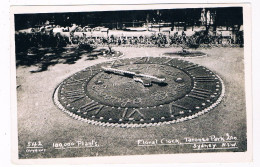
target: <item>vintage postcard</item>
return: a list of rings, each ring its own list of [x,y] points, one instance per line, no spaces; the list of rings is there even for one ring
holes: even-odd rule
[[[71,6],[11,6],[12,54],[12,149],[13,161],[18,164],[47,163],[151,163],[185,162],[252,162],[252,124],[251,89],[251,9],[249,4],[147,4],[143,5],[99,5]]]

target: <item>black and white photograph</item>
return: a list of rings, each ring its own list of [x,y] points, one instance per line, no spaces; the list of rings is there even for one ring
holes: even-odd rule
[[[111,7],[104,5],[97,9],[90,6],[76,10],[61,10],[53,11],[43,7],[38,11],[33,6],[20,10],[12,9],[13,27],[14,79],[16,95],[15,104],[17,136],[16,142],[17,148],[16,156],[18,160],[29,159],[43,159],[126,156],[165,155],[217,155],[227,154],[234,157],[238,153],[244,154],[245,160],[250,160],[251,144],[249,129],[251,111],[248,105],[248,77],[247,60],[250,55],[245,48],[249,42],[246,38],[249,25],[247,25],[245,5],[241,4],[231,5],[160,5],[149,5],[115,6]]]

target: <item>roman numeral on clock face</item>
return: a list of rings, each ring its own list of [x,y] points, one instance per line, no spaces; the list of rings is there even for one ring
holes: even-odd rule
[[[135,64],[144,63],[148,62],[150,59],[150,57],[142,57],[141,58],[137,58],[137,60],[135,60],[134,64],[135,62]]]
[[[81,99],[85,98],[85,94],[84,96],[83,90],[76,90],[72,91],[66,91],[65,96],[70,102],[75,102]]]
[[[214,82],[215,80],[216,79],[211,76],[197,76],[197,78],[196,76],[194,80],[197,82]]]
[[[182,110],[189,110],[189,109],[183,106],[173,103],[172,102],[169,106],[170,110],[170,114],[172,114],[174,112],[173,107],[178,108]]]
[[[86,70],[81,73],[82,76],[84,76],[79,79],[73,78],[73,77],[69,80],[66,81],[65,84],[66,85],[70,86],[82,84],[88,80],[89,78],[87,77],[89,77],[98,72],[100,72],[96,69],[88,68]]]
[[[144,116],[140,111],[139,109],[134,109],[131,111],[130,112],[128,108],[125,108],[123,113],[122,116],[124,118],[131,118],[135,113],[139,115],[140,117],[144,118]]]
[[[163,63],[165,63],[165,64],[169,63],[173,60],[175,59],[170,58],[170,59]]]
[[[94,115],[96,115],[101,111],[104,106],[99,104],[97,103],[99,102],[95,102],[93,101],[91,102],[86,104],[80,107],[79,111],[82,112],[84,113],[82,114],[86,114],[90,112],[94,111]]]
[[[191,94],[186,95],[189,97],[201,100],[205,100],[209,98],[211,94],[212,93],[208,90],[195,88],[196,89],[194,89],[189,93]]]
[[[120,60],[116,60],[112,62],[111,67],[116,67],[124,65],[124,63]]]
[[[66,85],[76,85],[81,84],[85,81],[86,81],[87,78],[83,78],[81,79],[72,79],[66,82]]]
[[[198,66],[195,64],[188,66],[184,68],[183,69],[187,71],[195,69],[199,67],[200,66]]]

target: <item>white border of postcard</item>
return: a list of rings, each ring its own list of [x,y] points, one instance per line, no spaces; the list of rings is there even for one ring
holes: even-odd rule
[[[148,164],[159,163],[161,164],[166,163],[180,163],[209,162],[213,163],[222,162],[252,162],[252,147],[253,149],[252,140],[252,91],[251,55],[251,5],[248,3],[233,4],[162,4],[116,5],[85,5],[63,6],[11,6],[10,18],[11,30],[11,107],[11,131],[12,135],[11,136],[12,140],[11,142],[12,148],[11,152],[12,156],[12,162],[16,164],[89,164],[102,164],[107,163],[116,164],[150,163]],[[14,39],[14,14],[23,13],[40,13],[63,12],[97,11],[127,10],[157,9],[184,8],[220,7],[232,7],[230,6],[243,7],[244,32],[245,44],[244,48],[245,64],[246,103],[247,119],[247,152],[209,153],[199,153],[177,154],[167,154],[123,156],[90,157],[73,158],[37,159],[18,159],[17,113],[16,88],[16,71],[15,62]]]

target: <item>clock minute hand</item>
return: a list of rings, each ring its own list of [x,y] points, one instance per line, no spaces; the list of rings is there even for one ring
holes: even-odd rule
[[[117,74],[126,75],[135,76],[136,74],[137,73],[133,72],[122,70],[117,69],[108,67],[102,67],[104,66],[100,67],[106,72],[111,72]]]
[[[122,75],[128,75],[133,77],[135,81],[140,82],[145,86],[150,86],[151,84],[151,82],[161,83],[165,83],[166,78],[161,78],[150,75],[142,74],[138,74],[134,72],[124,70],[114,69],[116,68],[105,67],[101,67],[104,71]]]

